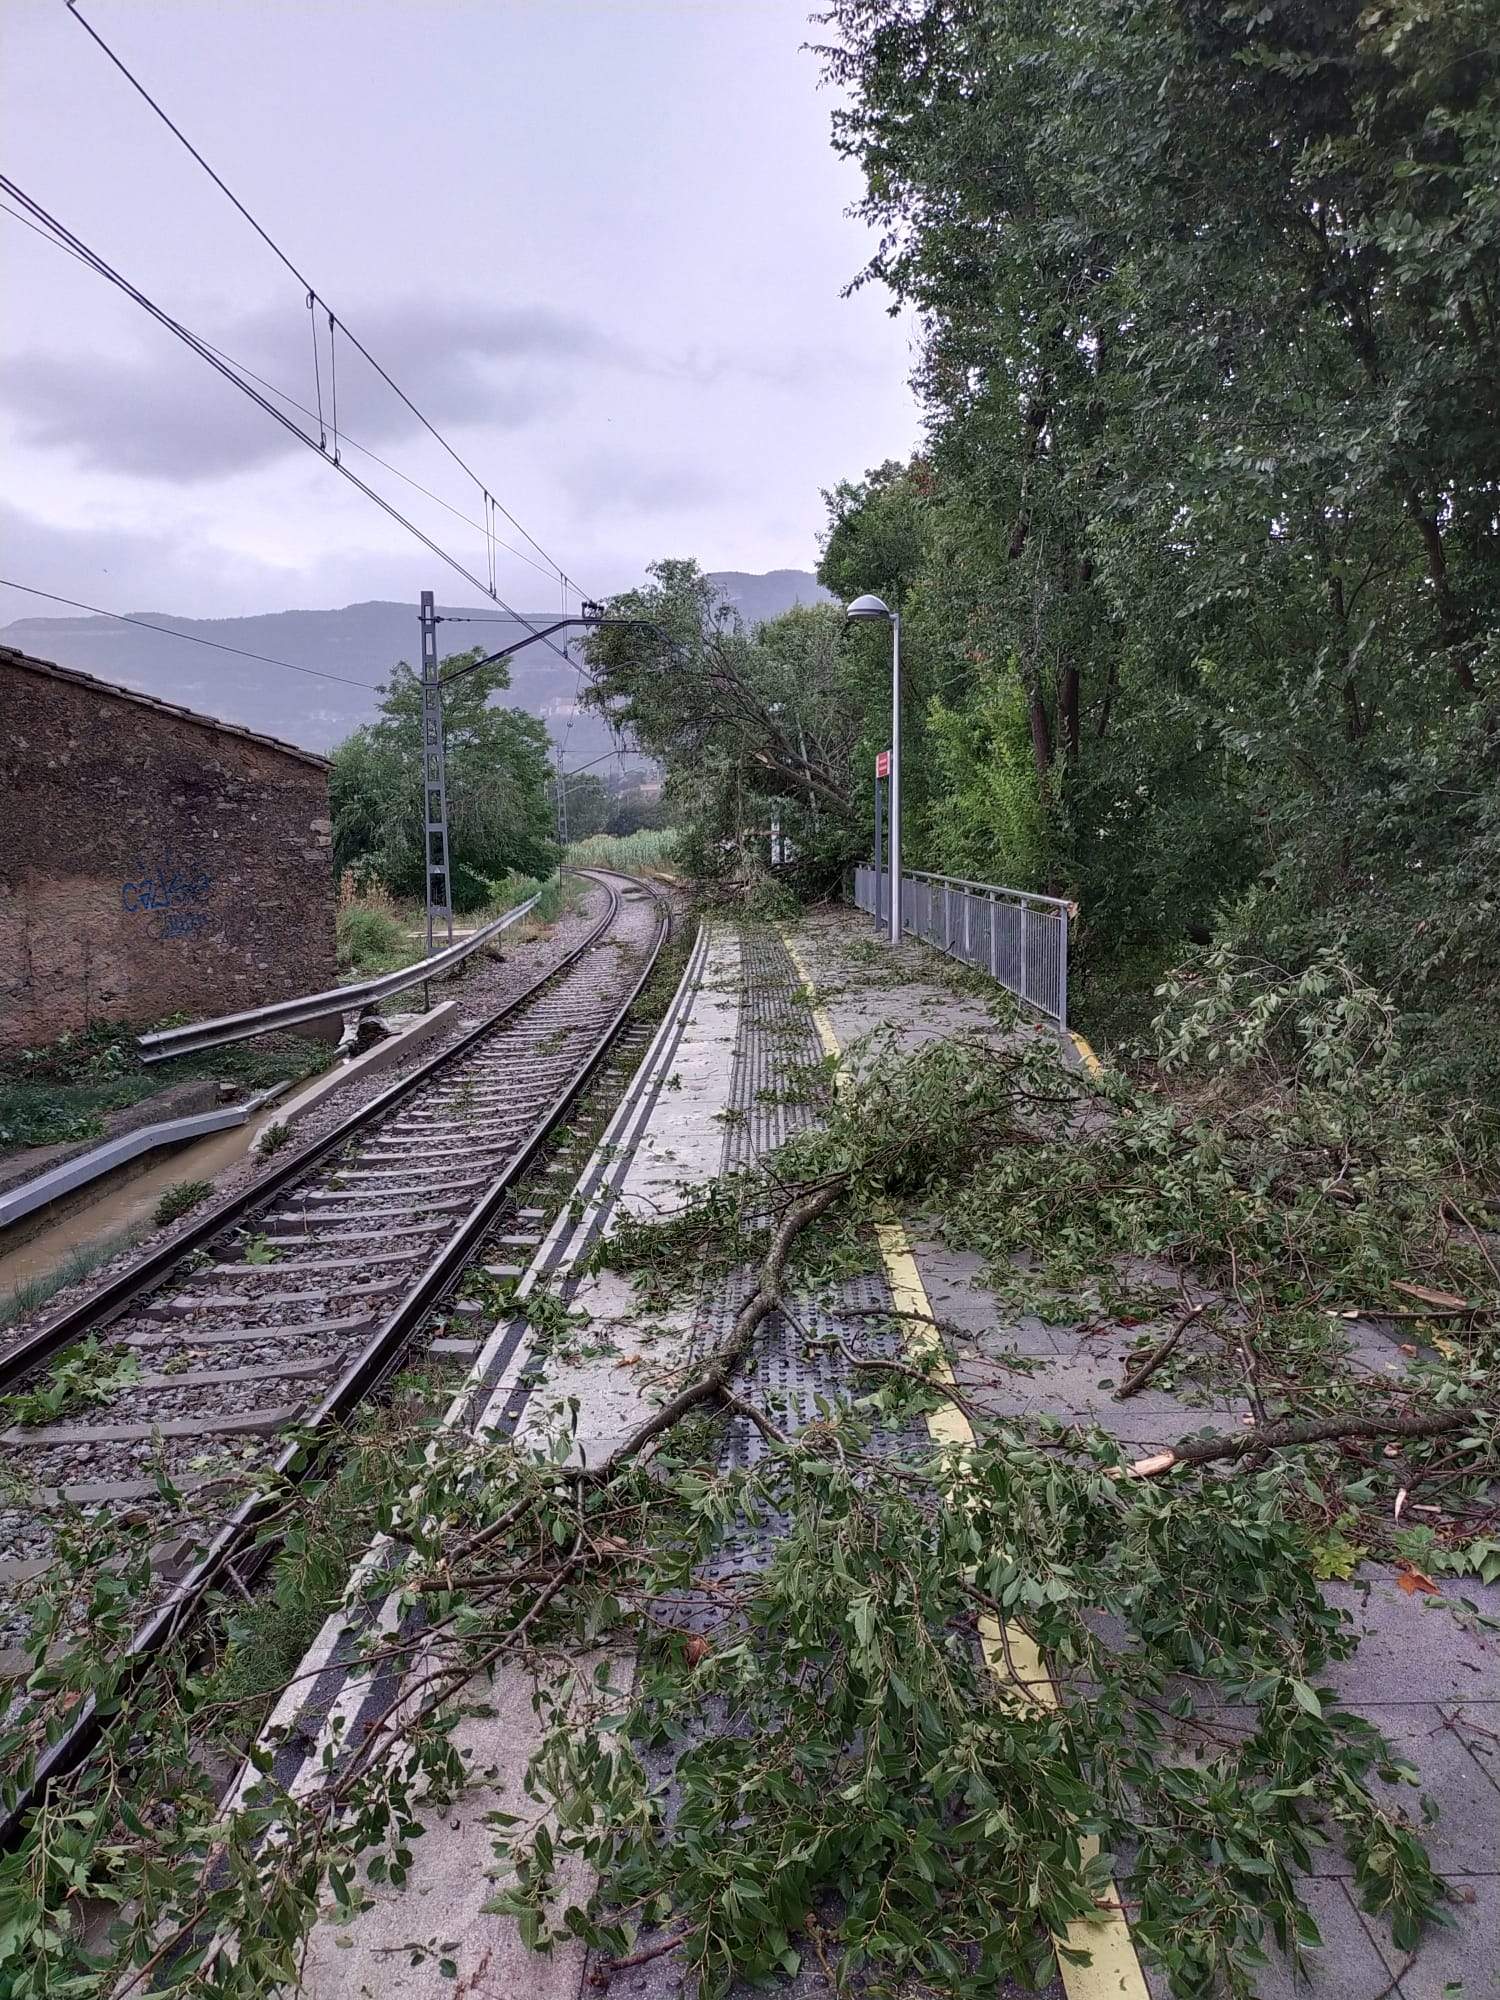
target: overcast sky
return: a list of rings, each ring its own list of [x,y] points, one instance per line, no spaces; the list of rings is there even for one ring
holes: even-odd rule
[[[84,12],[386,369],[562,567],[599,595],[634,581],[654,556],[697,555],[712,570],[813,566],[823,487],[912,447],[918,422],[908,387],[913,329],[874,288],[839,296],[871,251],[870,235],[845,214],[861,187],[828,146],[832,94],[820,87],[806,0],[142,0],[80,0]],[[425,586],[463,602],[459,579],[126,298],[7,215],[0,215],[0,413],[7,469],[0,521],[3,574],[110,608],[211,616],[412,596]],[[5,0],[0,10],[0,119],[5,173],[182,323],[308,406],[315,406],[311,314],[288,274],[57,0]],[[354,353],[339,345],[339,425],[478,523],[480,495]],[[479,574],[488,569],[484,536],[352,450],[347,460]],[[558,603],[558,586],[501,553],[500,593],[524,609]],[[3,589],[0,622],[56,608]],[[321,365],[325,417],[331,402],[326,324]]]

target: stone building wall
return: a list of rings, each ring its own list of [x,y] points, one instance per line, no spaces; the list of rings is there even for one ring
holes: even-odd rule
[[[200,1016],[232,1011],[335,984],[336,966],[327,762],[315,756],[0,647],[0,1053],[41,1044],[100,1020],[146,1027],[175,1012]]]

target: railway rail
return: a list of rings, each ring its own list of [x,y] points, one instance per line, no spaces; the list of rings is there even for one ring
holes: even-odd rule
[[[155,1573],[161,1584],[120,1666],[126,1682],[184,1627],[209,1588],[235,1573],[265,1514],[264,1473],[300,1477],[317,1462],[320,1448],[410,1353],[421,1330],[478,1266],[494,1290],[519,1277],[544,1223],[544,1210],[517,1207],[514,1195],[605,1058],[628,1040],[627,1020],[669,934],[668,904],[648,885],[604,871],[580,871],[604,889],[608,906],[577,947],[519,996],[260,1179],[0,1357],[0,1393],[14,1392],[85,1334],[110,1329],[110,1355],[99,1364],[123,1379],[81,1419],[13,1425],[0,1434],[9,1474],[0,1515],[0,1662],[21,1637],[25,1610],[16,1593],[44,1569],[59,1509],[125,1507],[146,1527],[161,1522]],[[26,1771],[0,1787],[0,1846],[13,1842],[45,1786],[85,1757],[98,1728],[88,1701]],[[446,1331],[429,1350],[464,1360],[479,1344]]]

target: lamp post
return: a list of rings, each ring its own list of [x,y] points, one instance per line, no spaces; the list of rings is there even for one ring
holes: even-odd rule
[[[901,730],[899,613],[892,610],[877,596],[865,593],[846,607],[846,620],[851,621],[884,621],[890,624],[892,632],[892,710],[889,809],[889,863],[891,882],[889,917],[889,938],[893,946],[901,941]]]

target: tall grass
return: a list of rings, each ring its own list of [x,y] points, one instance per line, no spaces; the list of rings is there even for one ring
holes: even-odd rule
[[[502,880],[490,882],[491,894],[483,907],[465,918],[465,923],[480,927],[492,922],[532,896],[540,893],[545,902],[548,886],[555,886],[557,877],[549,877],[546,883],[525,875],[511,874]],[[539,903],[536,915],[544,915],[543,905]]]
[[[340,968],[369,976],[396,970],[422,956],[422,943],[415,941],[406,923],[396,912],[362,898],[341,905],[337,913],[337,952]]]
[[[625,871],[670,867],[679,840],[676,829],[642,829],[625,836],[598,834],[571,844],[566,851],[566,860],[576,865],[613,868]]]

